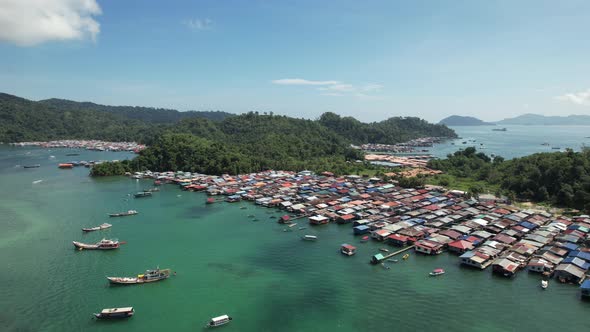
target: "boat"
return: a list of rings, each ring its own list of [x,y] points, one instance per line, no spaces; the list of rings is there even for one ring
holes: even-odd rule
[[[364,236],[361,238],[361,242],[367,242],[369,240],[369,236]]]
[[[41,178],[40,180],[36,180],[31,183],[36,184],[43,182],[41,181],[43,181]]]
[[[33,168],[38,168],[42,165],[38,164],[34,164],[36,165],[25,165],[22,167],[26,169]]]
[[[492,131],[498,131],[503,132],[507,131],[507,128],[493,128]]]
[[[80,154],[78,153],[70,153],[66,154],[66,156],[77,156]]]
[[[297,223],[291,223],[293,224],[289,224],[287,227],[291,228],[297,225]]]
[[[544,146],[549,146],[550,144],[546,142],[545,142],[540,145]]]
[[[288,215],[284,215],[278,219],[278,223],[281,224],[289,224],[291,223],[290,218],[290,216]]]
[[[138,214],[139,213],[135,210],[127,210],[129,211],[118,213],[113,213],[109,214],[109,217],[118,217],[129,216]]]
[[[548,285],[548,281],[546,280],[541,280],[541,288],[543,289],[547,289]]]
[[[431,276],[438,276],[444,274],[445,272],[442,268],[438,268],[436,269],[435,269],[431,272],[428,274]]]
[[[207,204],[211,204],[215,203],[215,199],[210,197],[211,198],[207,198],[206,203]]]
[[[395,263],[399,262],[398,261],[398,259],[387,259],[387,261]]]
[[[107,277],[110,283],[127,285],[132,284],[138,284],[159,281],[166,279],[170,277],[170,269],[161,269],[157,268],[153,270],[146,270],[145,274],[140,274],[135,277]]]
[[[247,207],[245,206],[241,206],[240,209],[247,209]]]
[[[341,253],[345,255],[350,256],[354,255],[356,252],[356,247],[349,244],[342,244],[340,249]]]
[[[559,147],[553,147],[550,149],[558,150],[562,148]]]
[[[308,227],[300,227],[297,229],[302,230],[303,230],[307,228]]]
[[[58,165],[58,168],[65,169],[71,169],[75,166],[73,164],[69,163],[62,163]]]
[[[383,252],[389,252],[389,250],[385,248],[380,248],[379,250]]]
[[[115,319],[128,318],[134,315],[134,311],[133,307],[125,307],[121,308],[114,308],[104,309],[99,313],[94,313],[94,316],[98,319]]]
[[[107,223],[104,223],[99,226],[94,227],[90,228],[82,228],[82,231],[85,232],[89,232],[96,231],[109,228],[113,226],[112,225]]]
[[[410,256],[410,254],[406,254],[403,256],[402,257],[403,260],[407,260]]]
[[[80,242],[74,241],[73,242],[74,246],[80,250],[84,249],[91,250],[108,250],[115,249],[119,248],[120,244],[119,241],[115,240],[102,239],[102,240],[98,242],[95,244],[88,244]]]
[[[383,263],[381,263],[381,266],[386,269],[390,269],[391,268]]]
[[[314,241],[317,240],[317,236],[313,235],[305,235],[301,238],[304,240],[310,241]]]
[[[217,327],[229,323],[232,319],[233,318],[227,315],[223,315],[221,316],[215,317],[210,320],[205,327]]]
[[[154,188],[150,188],[143,191],[145,192],[158,192],[161,190],[157,187],[152,187]]]
[[[135,198],[150,197],[153,195],[151,194],[153,193],[149,192],[143,191],[145,192],[138,192],[134,194],[134,196]]]

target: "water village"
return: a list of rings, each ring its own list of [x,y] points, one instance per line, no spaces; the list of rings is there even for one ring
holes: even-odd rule
[[[113,151],[111,152],[126,151],[138,153],[147,147],[145,145],[134,142],[109,142],[97,140],[56,140],[58,141],[36,142],[28,142],[10,143],[11,145],[24,147],[25,146],[32,146],[44,148],[68,148],[83,149],[97,151]]]
[[[427,187],[422,189],[402,188],[377,178],[365,178],[355,175],[337,177],[328,172],[316,175],[309,171],[296,172],[272,171],[234,176],[212,176],[182,172],[146,172],[127,174],[134,179],[149,178],[157,185],[168,183],[178,185],[182,190],[208,193],[210,197],[206,203],[250,201],[261,206],[283,210],[285,214],[276,221],[291,227],[303,221],[314,227],[328,227],[329,223],[351,224],[351,238],[343,239],[342,254],[355,255],[358,247],[352,244],[371,240],[381,242],[386,246],[378,253],[366,253],[368,263],[382,264],[399,255],[406,259],[412,253],[423,255],[437,255],[447,252],[457,256],[457,263],[467,268],[489,270],[498,275],[510,278],[523,271],[540,274],[542,288],[546,288],[551,277],[556,282],[580,285],[582,296],[590,296],[590,216],[582,215],[573,217],[555,216],[547,212],[529,209],[521,210],[493,197],[467,198],[462,191],[447,191],[440,187]],[[445,271],[434,270],[430,275],[440,275]],[[303,240],[321,240],[314,236],[307,238],[303,236]]]

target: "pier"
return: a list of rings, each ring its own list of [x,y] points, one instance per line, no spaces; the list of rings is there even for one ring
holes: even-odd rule
[[[407,247],[389,254],[382,256],[382,258],[376,258],[377,255],[374,255],[371,261],[371,263],[376,264],[382,261],[390,258],[414,248],[415,246],[416,245],[412,245]]]

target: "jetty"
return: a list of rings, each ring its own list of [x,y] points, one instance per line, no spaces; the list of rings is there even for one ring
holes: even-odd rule
[[[410,250],[414,248],[415,246],[416,245],[412,245],[407,247],[389,254],[385,255],[381,254],[377,254],[372,257],[371,262],[373,264],[377,264],[383,261]]]

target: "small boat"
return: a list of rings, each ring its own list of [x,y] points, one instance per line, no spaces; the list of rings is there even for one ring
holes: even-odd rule
[[[253,218],[256,216],[254,215],[249,215],[246,217]]]
[[[121,308],[115,308],[103,309],[100,314],[94,313],[94,316],[98,319],[115,319],[128,318],[134,315],[134,311],[133,307],[125,307]]]
[[[545,142],[540,145],[544,146],[549,146],[550,144],[546,142]]]
[[[82,231],[85,232],[89,232],[96,231],[109,228],[113,226],[112,225],[107,223],[104,223],[99,226],[94,227],[90,228],[82,228]]]
[[[410,256],[410,254],[406,254],[403,256],[402,257],[403,260],[407,260]]]
[[[206,203],[207,204],[211,204],[215,203],[215,199],[213,198],[207,198]]]
[[[562,148],[559,147],[553,147],[550,149],[558,150]]]
[[[58,168],[65,169],[71,169],[75,166],[73,164],[69,163],[62,163],[58,165]]]
[[[22,167],[26,169],[33,168],[38,168],[42,165],[38,164],[34,164],[36,165],[25,165]]]
[[[317,240],[317,236],[313,235],[305,235],[301,238],[304,240],[310,241],[314,241]]]
[[[157,187],[152,187],[154,188],[150,188],[143,191],[145,192],[158,192],[161,190]]]
[[[297,225],[297,223],[291,223],[293,224],[289,224],[287,227],[291,228]]]
[[[80,154],[78,153],[70,153],[66,154],[66,156],[77,156]]]
[[[142,192],[138,192],[134,194],[134,196],[135,198],[150,197],[153,195],[151,194],[153,193],[144,191]]]
[[[98,242],[95,244],[88,244],[75,241],[73,241],[74,246],[80,250],[84,249],[91,250],[108,250],[115,249],[119,248],[120,244],[119,241],[115,240],[102,239],[102,240]]]
[[[389,250],[385,248],[380,248],[379,250],[383,252],[389,252]]]
[[[109,217],[118,217],[129,216],[138,214],[139,213],[135,210],[127,210],[129,211],[118,213],[113,213],[109,214]]]
[[[386,269],[390,269],[391,268],[383,263],[381,263],[381,266]]]
[[[541,283],[541,288],[543,289],[547,289],[548,285],[548,281],[546,280],[542,280]]]
[[[241,206],[240,209],[247,209],[247,207],[245,206]]]
[[[369,240],[369,236],[364,236],[361,238],[361,242],[367,242]]]
[[[431,276],[438,276],[444,274],[445,272],[442,268],[438,268],[436,269],[435,269],[431,272],[428,274]]]
[[[153,270],[147,270],[144,274],[140,274],[135,277],[106,277],[110,282],[114,284],[122,284],[126,285],[133,284],[138,284],[159,281],[169,278],[170,274],[170,269],[161,269],[157,268]]]
[[[290,218],[290,216],[288,215],[284,215],[278,219],[278,223],[281,224],[287,224],[291,223]]]
[[[36,184],[43,182],[41,181],[43,181],[41,178],[40,180],[36,180],[31,183]]]
[[[223,315],[221,316],[215,317],[211,319],[207,325],[204,327],[217,327],[229,323],[232,319],[233,318],[227,315]]]
[[[342,244],[340,249],[341,253],[345,255],[350,256],[354,255],[356,252],[356,247],[349,244]]]
[[[501,128],[497,129],[499,128],[495,128],[491,130],[494,131],[499,131],[503,132],[507,131],[507,128]]]
[[[398,261],[398,259],[387,259],[387,261],[395,263],[399,262]]]
[[[154,183],[155,186],[158,186],[162,184],[163,183],[159,180],[155,180]]]
[[[308,227],[300,227],[297,229],[302,230],[303,230],[307,228]]]

